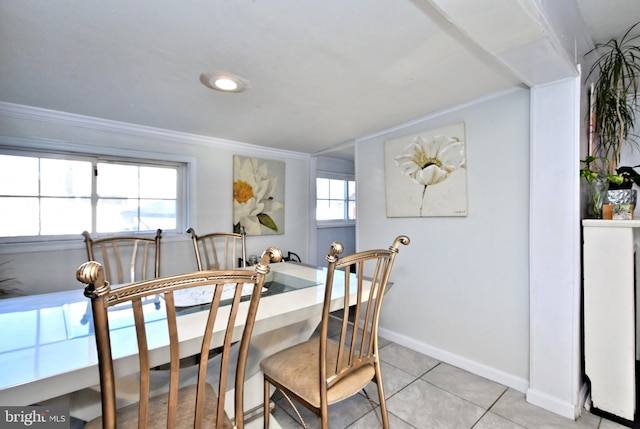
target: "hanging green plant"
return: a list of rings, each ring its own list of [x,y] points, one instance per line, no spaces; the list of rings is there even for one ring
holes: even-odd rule
[[[637,146],[636,136],[631,134],[634,127],[638,105],[638,82],[640,75],[640,47],[637,43],[640,38],[640,34],[633,35],[634,31],[640,28],[640,21],[629,28],[619,40],[612,39],[606,43],[599,43],[584,56],[596,53],[600,53],[587,76],[587,80],[593,76],[597,77],[595,84],[595,134],[598,140],[599,154],[605,157],[609,160],[607,175],[612,176],[618,175],[618,165],[620,161],[620,155],[623,144],[627,142]]]

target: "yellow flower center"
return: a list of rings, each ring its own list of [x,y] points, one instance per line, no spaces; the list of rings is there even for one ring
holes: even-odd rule
[[[439,167],[442,167],[442,162],[436,158],[432,158],[428,157],[424,151],[419,151],[416,155],[416,163],[421,166],[421,170],[431,165],[435,165]]]
[[[254,196],[252,187],[246,181],[238,180],[233,183],[233,196],[234,200],[240,203],[245,203]]]

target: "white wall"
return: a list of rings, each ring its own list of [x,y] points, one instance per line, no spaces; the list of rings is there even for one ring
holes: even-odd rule
[[[7,104],[0,104],[0,144],[15,143],[17,138],[24,138],[23,143],[47,148],[61,142],[70,147],[95,147],[95,151],[108,150],[142,151],[154,154],[166,154],[193,159],[196,182],[192,196],[191,215],[187,226],[194,226],[199,233],[232,230],[232,209],[233,155],[254,156],[259,158],[284,160],[286,164],[285,203],[285,233],[280,235],[252,236],[247,238],[248,253],[261,254],[265,248],[272,245],[298,253],[303,260],[308,260],[310,228],[308,219],[309,205],[309,155],[294,152],[275,150],[248,144],[208,138],[155,129],[147,128]],[[0,261],[10,261],[5,274],[18,279],[21,288],[27,293],[40,293],[55,290],[73,289],[78,286],[74,270],[87,259],[82,238],[78,230],[78,241],[35,246],[0,244]],[[195,270],[192,246],[183,230],[177,235],[165,234],[162,243],[162,275]]]
[[[519,89],[389,131],[356,141],[356,175],[358,190],[357,248],[387,247],[397,234],[407,234],[412,244],[401,248],[392,274],[393,288],[389,291],[381,319],[381,335],[404,345],[524,392],[528,386],[529,372],[529,89]],[[385,214],[384,141],[461,121],[466,125],[468,217],[387,218]]]
[[[342,255],[348,255],[356,252],[355,235],[355,226],[343,227],[326,227],[318,228],[317,233],[316,255],[316,260],[310,263],[320,266],[323,266],[327,264],[326,256],[329,252],[332,243],[337,241],[343,244],[344,250]]]

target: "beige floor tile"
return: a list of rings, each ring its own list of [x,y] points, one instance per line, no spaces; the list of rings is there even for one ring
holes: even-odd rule
[[[517,424],[495,414],[488,412],[480,420],[472,429],[525,429],[524,427]]]
[[[491,409],[492,412],[529,429],[567,429],[571,428],[592,429],[597,429],[601,419],[587,412],[583,412],[583,415],[576,421],[571,420],[551,412],[535,406],[526,401],[525,395],[512,389],[508,389],[507,391],[497,402]]]
[[[489,409],[507,389],[506,387],[482,377],[444,363],[441,363],[422,377],[422,379],[432,384],[471,402],[485,409]]]
[[[382,427],[379,418],[379,414],[377,415],[379,412],[379,409],[377,409],[368,413],[363,417],[348,427],[348,429],[369,429]],[[389,426],[394,429],[414,429],[415,427],[406,422],[405,422],[393,414],[389,413],[388,415],[389,421]]]
[[[380,349],[380,359],[385,362],[399,369],[416,377],[420,377],[439,363],[439,361],[435,359],[394,343],[390,343]]]
[[[392,397],[387,402],[388,410],[401,419],[418,428],[443,428],[460,429],[471,428],[484,414],[485,410],[461,398],[419,379]]]

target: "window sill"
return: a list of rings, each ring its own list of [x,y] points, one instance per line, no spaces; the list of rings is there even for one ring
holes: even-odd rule
[[[317,227],[318,229],[327,228],[334,228],[351,227],[355,227],[355,221],[346,221],[337,220],[333,221],[317,221]]]
[[[38,240],[36,239],[21,241],[17,237],[12,240],[0,240],[0,255],[37,252],[71,251],[80,249],[84,252],[86,248],[83,237],[79,234],[72,236],[65,236],[65,239],[47,238]],[[190,243],[190,237],[185,234],[179,234],[175,232],[163,231],[162,240],[163,243],[168,242],[181,241],[188,240]]]

